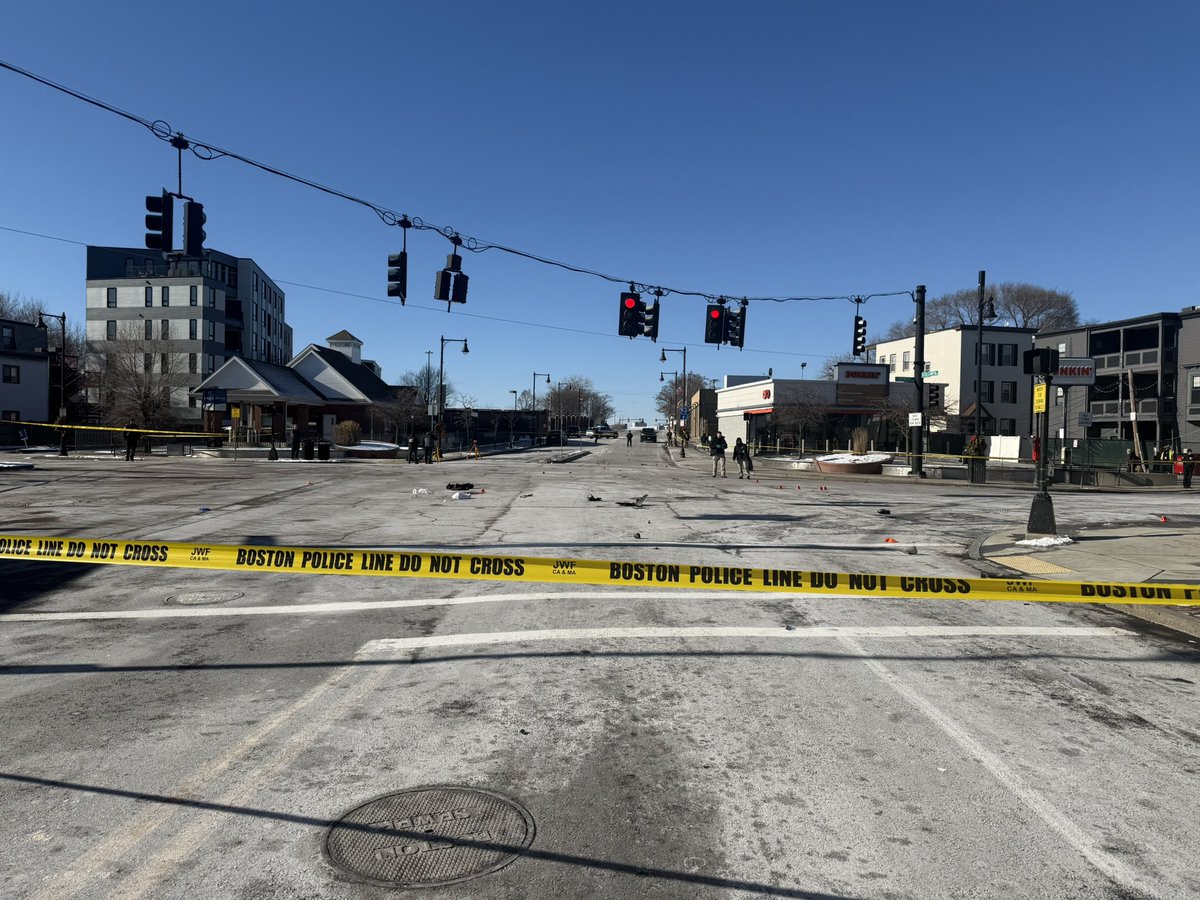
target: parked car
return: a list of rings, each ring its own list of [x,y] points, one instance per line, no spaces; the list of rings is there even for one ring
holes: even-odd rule
[[[546,434],[544,442],[546,446],[568,446],[568,436],[562,431],[554,430],[556,431],[550,431]]]
[[[640,442],[657,442],[657,433],[656,428],[648,427],[642,429],[640,435]]]
[[[617,432],[609,426],[599,425],[589,429],[586,433],[586,437],[613,438],[617,438]]]

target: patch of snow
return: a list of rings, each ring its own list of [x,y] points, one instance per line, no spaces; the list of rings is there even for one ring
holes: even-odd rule
[[[859,455],[844,453],[846,454],[833,454],[816,457],[816,461],[849,464],[870,464],[888,462],[894,457],[890,454],[874,453]]]
[[[1044,547],[1059,546],[1073,543],[1072,539],[1064,535],[1057,536],[1048,536],[1040,538],[1017,541],[1016,544],[1021,546],[1040,547]]]
[[[393,443],[374,441],[362,441],[352,447],[337,445],[340,449],[358,449],[375,451],[392,450],[399,450],[400,446]]]

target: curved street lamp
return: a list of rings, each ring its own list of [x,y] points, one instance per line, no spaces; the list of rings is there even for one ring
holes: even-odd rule
[[[447,339],[443,335],[440,339],[439,370],[439,381],[437,402],[438,408],[438,448],[440,454],[442,446],[442,436],[444,432],[444,350],[446,343],[462,343],[462,354],[469,354],[467,339]]]

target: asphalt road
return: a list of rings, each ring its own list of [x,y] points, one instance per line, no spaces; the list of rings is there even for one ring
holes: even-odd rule
[[[385,898],[398,891],[362,883],[331,866],[321,852],[326,824],[378,795],[429,785],[465,785],[517,799],[537,823],[530,850],[496,873],[416,893],[438,898],[1107,898],[1200,896],[1200,724],[1198,646],[1103,608],[1012,603],[800,598],[760,594],[177,570],[0,561],[0,859],[5,896],[39,898]],[[961,485],[770,483],[720,479],[670,462],[660,445],[604,442],[573,464],[551,464],[549,451],[429,466],[197,460],[40,459],[38,470],[0,475],[1,531],[51,535],[294,545],[473,550],[490,553],[955,576],[989,571],[968,552],[975,542],[1028,517],[1029,493]],[[1060,527],[1146,517],[1145,497],[1091,494],[1055,498]],[[1191,515],[1190,496],[1155,498],[1155,512]],[[487,492],[449,502],[447,481],[470,481]],[[642,510],[615,505],[648,493]]]

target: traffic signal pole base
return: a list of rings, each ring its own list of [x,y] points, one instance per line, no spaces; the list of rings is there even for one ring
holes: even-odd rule
[[[1027,525],[1027,533],[1031,535],[1057,535],[1057,531],[1052,500],[1049,494],[1044,492],[1038,492],[1033,499]]]

